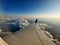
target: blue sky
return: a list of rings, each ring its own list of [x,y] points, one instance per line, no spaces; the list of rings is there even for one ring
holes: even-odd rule
[[[1,0],[0,3],[1,1],[1,5],[0,12],[6,14],[37,14],[50,13],[48,14],[56,13],[60,13],[60,0]]]

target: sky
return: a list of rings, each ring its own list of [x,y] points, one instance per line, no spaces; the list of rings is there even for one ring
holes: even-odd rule
[[[19,15],[24,14],[22,15],[27,14],[32,14],[30,15],[35,14],[60,14],[60,0],[0,0],[0,13],[5,14],[5,15],[8,14],[9,15],[10,14]]]

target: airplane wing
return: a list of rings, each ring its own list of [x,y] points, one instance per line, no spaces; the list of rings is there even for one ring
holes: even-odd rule
[[[55,45],[54,41],[53,43],[52,41],[48,36],[43,33],[42,29],[40,29],[40,27],[36,24],[34,24],[24,29],[18,31],[14,33],[11,33],[11,34],[4,37],[2,38],[10,45]]]

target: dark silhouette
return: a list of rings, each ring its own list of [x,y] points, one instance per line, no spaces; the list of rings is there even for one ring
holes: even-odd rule
[[[37,23],[38,19],[36,19],[35,21],[35,25]]]

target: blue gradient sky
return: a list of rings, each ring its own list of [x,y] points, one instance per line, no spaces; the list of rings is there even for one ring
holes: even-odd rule
[[[50,14],[55,13],[60,14],[60,0],[1,0],[1,7],[0,12],[6,14],[42,14],[46,13]]]

